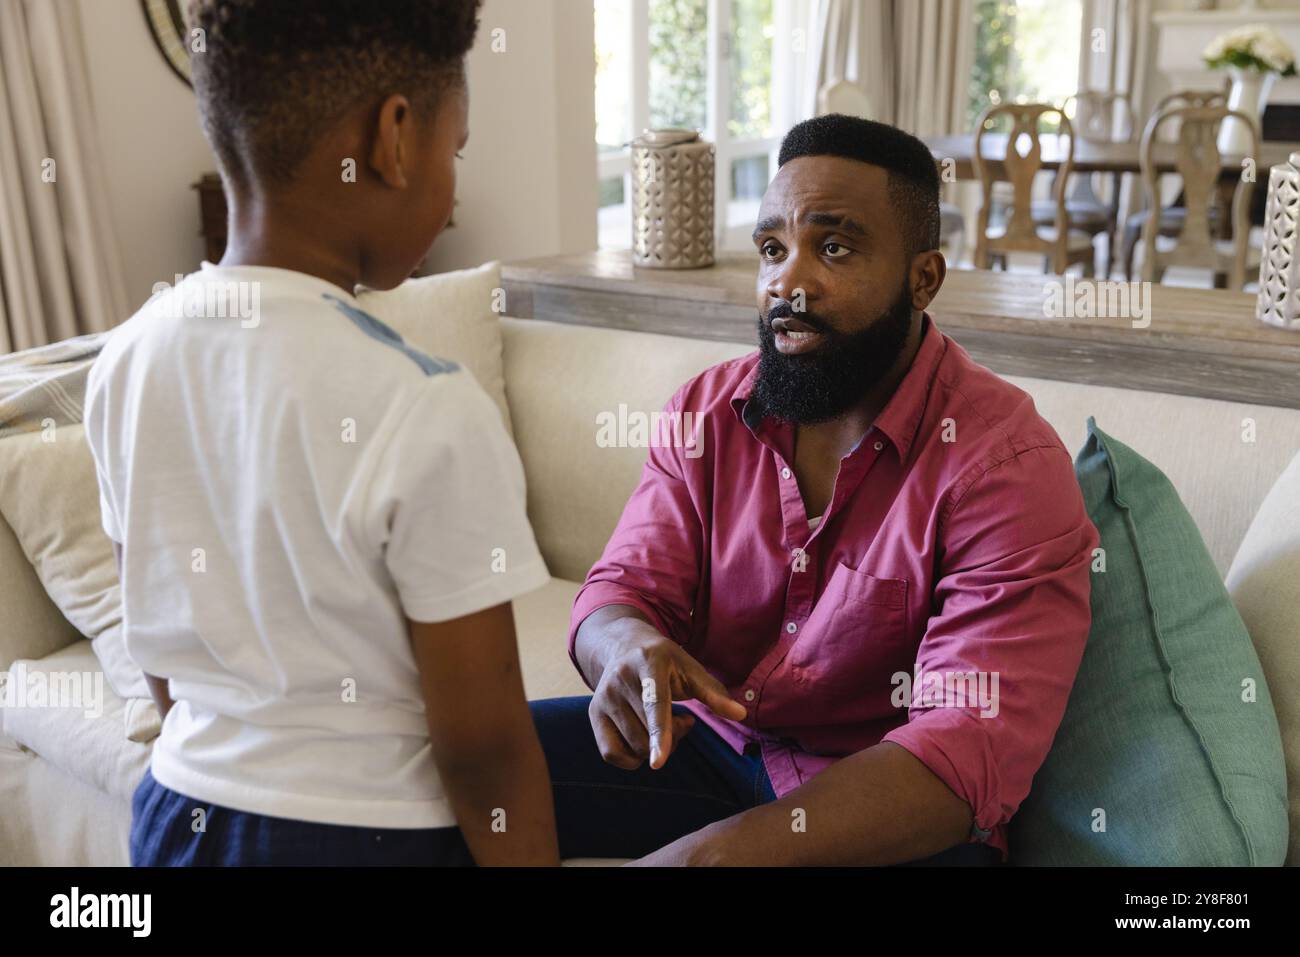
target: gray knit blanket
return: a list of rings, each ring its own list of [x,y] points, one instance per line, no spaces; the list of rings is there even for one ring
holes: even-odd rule
[[[48,345],[0,356],[0,438],[13,434],[38,431],[50,425],[66,425],[82,423],[88,372],[111,332],[101,332],[71,338]]]

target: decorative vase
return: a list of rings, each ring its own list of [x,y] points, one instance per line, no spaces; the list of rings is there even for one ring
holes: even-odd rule
[[[1241,111],[1254,118],[1257,130],[1272,86],[1277,77],[1276,73],[1229,67],[1229,73],[1232,81],[1227,104],[1229,109]],[[1246,124],[1236,117],[1226,117],[1222,123],[1217,140],[1219,152],[1224,155],[1245,156],[1251,152],[1252,138]]]
[[[652,268],[700,268],[714,264],[714,145],[702,139],[697,130],[667,129],[646,131],[632,141],[633,217],[632,258],[635,266]]]
[[[1297,232],[1300,227],[1300,152],[1290,154],[1289,161],[1272,167],[1269,176],[1256,312],[1257,319],[1268,324],[1300,332],[1300,253]]]

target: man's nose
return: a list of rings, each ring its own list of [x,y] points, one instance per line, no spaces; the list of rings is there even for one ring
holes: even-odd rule
[[[782,262],[774,265],[768,276],[765,290],[769,301],[787,301],[798,311],[819,296],[820,292],[815,276],[797,254],[791,254]]]

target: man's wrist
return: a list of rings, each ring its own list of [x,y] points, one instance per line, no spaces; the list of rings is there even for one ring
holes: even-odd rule
[[[629,605],[608,605],[593,611],[580,625],[575,638],[575,656],[584,675],[593,689],[598,685],[606,668],[619,655],[641,643],[647,643],[646,627],[659,634],[639,610]]]

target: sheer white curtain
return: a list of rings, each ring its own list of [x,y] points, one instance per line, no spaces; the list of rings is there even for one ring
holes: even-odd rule
[[[110,327],[127,314],[127,296],[108,203],[109,184],[98,164],[99,150],[87,76],[79,10],[75,0],[0,0],[0,353],[19,350]]]
[[[1078,89],[1126,93],[1135,114],[1136,136],[1141,134],[1149,106],[1146,65],[1150,55],[1152,0],[1082,0],[1082,21]]]
[[[1147,65],[1151,55],[1153,1],[1149,0],[1082,0],[1082,24],[1080,43],[1078,89],[1123,93],[1127,95],[1134,117],[1134,139],[1140,137],[1153,104],[1147,76]],[[1141,190],[1134,175],[1124,175],[1118,204],[1121,226],[1128,216],[1143,205]]]
[[[973,63],[975,25],[973,0],[817,0],[812,12],[810,73],[805,98],[805,115],[818,113],[817,94],[834,82],[847,80],[859,86],[871,103],[871,119],[887,122],[920,136],[965,132],[969,77]]]

